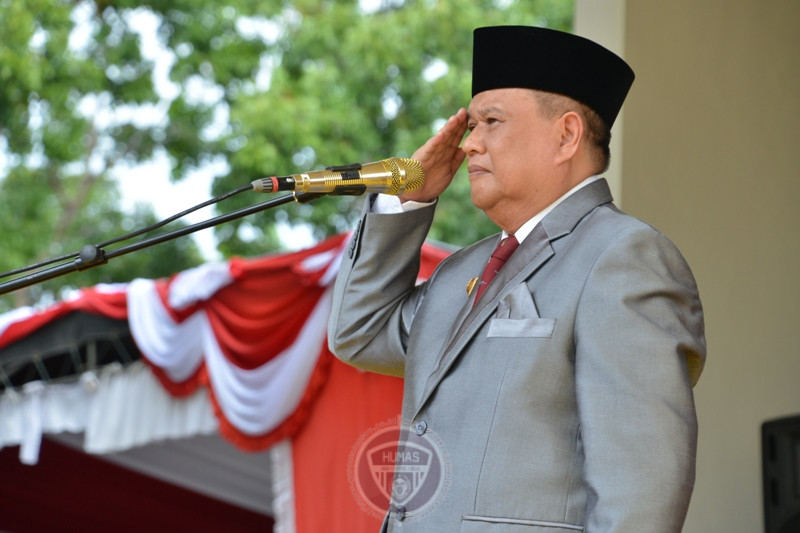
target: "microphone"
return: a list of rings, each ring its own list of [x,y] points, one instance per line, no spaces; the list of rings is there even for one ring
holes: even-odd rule
[[[251,182],[254,191],[270,193],[280,191],[293,191],[297,193],[316,193],[338,195],[359,195],[369,192],[397,195],[419,189],[424,184],[424,173],[420,162],[407,158],[390,158],[371,163],[329,167],[325,170],[314,171],[286,176],[275,176],[262,178]]]

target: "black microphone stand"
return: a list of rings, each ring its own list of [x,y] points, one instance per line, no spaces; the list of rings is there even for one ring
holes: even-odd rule
[[[323,195],[321,194],[299,194],[293,193],[276,198],[201,222],[146,239],[142,241],[108,251],[97,245],[87,244],[79,251],[78,258],[73,261],[38,271],[30,275],[22,276],[0,284],[0,296],[18,289],[30,286],[70,273],[87,270],[107,263],[111,259],[205,229],[268,209],[294,201],[301,203],[306,203]]]

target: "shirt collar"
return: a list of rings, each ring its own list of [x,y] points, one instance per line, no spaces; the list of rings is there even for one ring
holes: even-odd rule
[[[580,189],[600,179],[600,175],[594,175],[585,179],[567,192],[551,204],[523,224],[514,234],[520,244],[527,237],[541,220],[558,205]],[[503,230],[502,237],[504,238],[509,235]]]

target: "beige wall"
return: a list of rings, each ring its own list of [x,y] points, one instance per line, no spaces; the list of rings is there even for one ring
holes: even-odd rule
[[[613,0],[614,6],[624,6],[624,55],[638,75],[625,107],[621,174],[622,208],[659,228],[675,241],[693,267],[705,306],[709,360],[695,393],[701,427],[696,488],[684,532],[754,533],[763,530],[760,434],[762,421],[800,412],[800,34],[800,2],[793,0]],[[577,33],[587,26],[607,24],[600,17],[586,18],[596,0],[576,0]]]

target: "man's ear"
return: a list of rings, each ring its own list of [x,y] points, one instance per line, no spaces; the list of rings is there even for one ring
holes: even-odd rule
[[[577,112],[573,111],[568,111],[561,116],[558,120],[558,124],[560,136],[559,157],[559,162],[564,162],[570,159],[577,153],[584,135],[584,125],[583,120]]]

